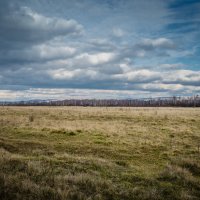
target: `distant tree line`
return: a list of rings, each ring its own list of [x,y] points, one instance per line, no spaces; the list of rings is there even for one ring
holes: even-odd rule
[[[78,99],[56,100],[33,100],[27,101],[7,102],[0,102],[1,107],[2,106],[82,106],[103,107],[168,107],[172,106],[179,107],[200,107],[200,99],[199,95],[195,95],[197,96],[187,97],[164,97],[154,98],[132,99],[82,99]]]

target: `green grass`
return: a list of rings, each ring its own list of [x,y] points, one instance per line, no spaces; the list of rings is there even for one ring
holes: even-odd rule
[[[200,109],[196,108],[106,108],[62,107],[0,107],[0,199],[4,200],[13,199],[78,199],[92,199],[105,200],[116,199],[120,200],[139,199],[200,199]]]

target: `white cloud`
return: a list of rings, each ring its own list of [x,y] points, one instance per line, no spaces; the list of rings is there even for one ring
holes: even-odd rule
[[[36,51],[38,51],[39,57],[42,58],[48,58],[52,59],[50,58],[61,57],[65,57],[73,55],[76,51],[76,49],[72,47],[62,46],[51,46],[45,44],[41,45],[40,45],[32,48]]]
[[[126,81],[131,82],[142,82],[151,81],[149,82],[154,81],[160,79],[160,73],[158,72],[148,70],[144,69],[140,69],[142,70],[137,70],[125,72],[124,74],[114,75],[113,77],[117,79]]]
[[[147,91],[143,91],[135,90],[137,91],[123,90],[99,90],[89,89],[91,90],[85,89],[57,89],[37,88],[31,88],[33,89],[29,89],[20,91],[4,90],[0,90],[0,101],[8,100],[12,101],[13,99],[18,100],[42,99],[61,99],[59,100],[66,99],[75,99],[73,98],[80,99],[89,99],[93,98],[100,99],[110,99],[117,98],[115,99],[134,98],[149,97],[150,93]],[[156,95],[160,96],[158,92]]]
[[[184,70],[180,70],[182,69],[174,71],[167,72],[165,77],[163,78],[163,82],[170,83],[178,83],[184,85],[196,85],[200,86],[200,71]]]
[[[59,69],[55,70],[51,70],[48,72],[50,76],[54,79],[58,79],[56,80],[62,79],[60,80],[65,79],[72,79],[75,75],[80,73],[80,70],[78,69],[73,71],[69,71],[64,69]]]
[[[118,28],[114,27],[116,28],[113,28],[113,35],[116,37],[121,37],[125,35],[125,33],[122,29]]]
[[[58,80],[64,80],[79,79],[79,80],[87,78],[87,80],[84,81],[88,81],[88,79],[92,79],[98,78],[97,76],[97,72],[93,70],[78,69],[70,71],[65,69],[58,69],[54,70],[50,70],[48,73],[53,79]]]
[[[178,91],[183,89],[185,87],[180,84],[171,84],[155,83],[149,83],[147,84],[143,84],[141,85],[141,89],[150,90],[156,90],[154,91],[159,90],[166,91],[164,90],[171,91]]]
[[[126,73],[130,71],[131,71],[131,67],[126,63],[122,63],[119,65],[123,72]]]
[[[196,93],[200,92],[200,87],[188,86],[175,85],[159,84],[142,84],[138,89],[130,90],[105,90],[83,89],[61,89],[35,88],[24,90],[19,91],[7,90],[0,90],[0,101],[11,100],[9,101],[15,100],[19,100],[42,99],[75,99],[73,98],[80,99],[90,99],[94,98],[99,99],[112,99],[137,98],[152,97],[171,96],[172,94],[177,95],[177,94],[185,96],[189,94],[193,95],[195,91]]]
[[[92,65],[96,65],[103,64],[107,63],[113,60],[114,60],[115,56],[115,54],[114,53],[106,52],[100,52],[102,53],[92,54],[84,53],[76,57],[76,61],[81,62],[79,63],[84,63]]]

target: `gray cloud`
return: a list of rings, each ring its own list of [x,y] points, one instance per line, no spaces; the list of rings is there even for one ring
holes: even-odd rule
[[[147,50],[152,50],[156,48],[163,49],[174,49],[175,47],[175,45],[173,41],[169,39],[165,38],[158,38],[154,39],[143,39],[140,44],[136,45],[142,49]]]
[[[21,45],[25,43],[36,43],[46,41],[52,39],[56,37],[70,35],[78,35],[83,31],[83,27],[78,23],[74,20],[70,19],[68,20],[60,18],[52,17],[47,17],[34,11],[27,7],[21,7],[16,9],[16,10],[12,7],[7,6],[8,10],[0,14],[0,40],[5,43],[8,42],[14,45],[16,43]],[[6,10],[6,5],[5,8]]]
[[[43,43],[45,44],[35,45],[28,48],[29,47],[27,47],[23,49],[13,49],[5,51],[1,51],[5,53],[0,54],[0,65],[2,62],[2,66],[3,66],[8,63],[13,63],[16,67],[16,64],[29,63],[41,62],[55,60],[63,58],[68,58],[74,56],[76,52],[76,50],[74,47],[66,46],[61,46],[53,45],[46,43],[48,44]],[[6,57],[5,55],[6,53]]]

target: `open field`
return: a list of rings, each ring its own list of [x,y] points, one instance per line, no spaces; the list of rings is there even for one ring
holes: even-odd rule
[[[102,108],[80,107],[0,107],[0,199],[20,199],[62,199],[86,199],[91,200],[116,199],[120,200],[137,199],[200,199],[200,108]]]

